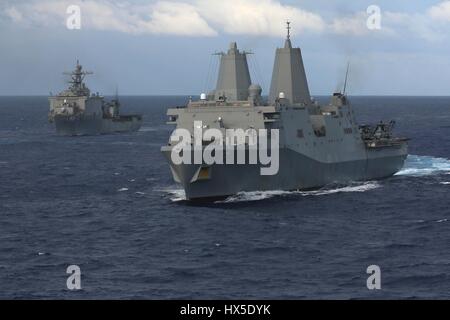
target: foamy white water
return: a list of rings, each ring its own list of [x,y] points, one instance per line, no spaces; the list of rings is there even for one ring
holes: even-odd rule
[[[172,188],[156,189],[153,190],[156,191],[157,191],[165,193],[169,195],[171,201],[174,202],[182,201],[186,200],[186,198],[185,191],[182,189],[176,189],[176,187]]]
[[[450,174],[450,161],[449,159],[427,156],[409,155],[406,160],[404,168],[395,175],[418,176],[422,176],[441,173],[445,173]]]
[[[381,185],[376,182],[368,181],[370,182],[364,182],[357,185],[354,185],[336,188],[324,188],[319,190],[309,191],[285,191],[279,190],[267,191],[263,191],[241,192],[224,200],[218,203],[229,203],[238,202],[257,201],[262,200],[278,196],[289,195],[312,196],[320,196],[333,194],[337,193],[356,192],[364,192],[379,188]]]
[[[175,202],[180,201],[186,200],[186,198],[185,191],[182,189],[178,189],[169,191],[171,193],[172,197],[171,196],[171,201]]]
[[[288,195],[311,196],[320,196],[338,193],[357,192],[364,192],[379,188],[381,185],[376,182],[371,181],[367,182],[355,183],[353,185],[335,188],[327,188],[311,191],[288,191],[278,190],[262,191],[240,192],[221,201],[217,201],[216,203],[228,203],[241,202],[258,201],[278,196]],[[154,191],[159,191],[168,194],[171,201],[175,202],[187,200],[184,189],[168,188],[165,189],[154,189]]]
[[[360,185],[356,185],[348,186],[332,189],[324,189],[313,191],[301,192],[303,196],[304,195],[325,195],[337,193],[350,192],[364,192],[379,188],[381,185],[377,182],[372,181],[368,181],[368,182],[361,183]]]
[[[259,191],[245,192],[241,192],[222,201],[218,201],[217,203],[231,203],[236,202],[257,201],[267,199],[276,196],[292,194],[297,193],[295,192],[286,191],[278,190],[274,190],[272,191]]]

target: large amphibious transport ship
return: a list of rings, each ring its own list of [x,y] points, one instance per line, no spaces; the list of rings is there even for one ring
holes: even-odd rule
[[[199,101],[191,101],[185,106],[168,109],[169,124],[175,125],[177,129],[187,129],[194,137],[195,130],[194,121],[201,121],[202,128],[214,128],[223,132],[228,129],[279,129],[279,169],[275,175],[261,175],[262,164],[230,164],[184,163],[174,162],[173,151],[179,144],[170,139],[168,145],[162,147],[161,151],[169,163],[174,180],[183,186],[188,200],[204,200],[221,198],[245,191],[290,190],[301,190],[319,188],[331,183],[347,183],[353,181],[381,179],[391,176],[401,169],[407,156],[408,148],[407,139],[392,136],[393,122],[359,126],[355,120],[354,110],[344,92],[334,93],[328,105],[320,105],[311,98],[300,49],[292,47],[288,22],[288,32],[283,48],[277,48],[268,102],[261,97],[261,86],[251,83],[246,54],[238,50],[236,43],[232,43],[227,53],[220,53],[220,66],[216,90],[208,94],[202,94]],[[206,139],[201,142],[203,150],[211,143],[210,139]],[[223,138],[223,145],[236,143]],[[248,151],[249,147],[246,139],[243,147]]]
[[[142,115],[119,115],[120,104],[117,96],[110,102],[105,102],[104,97],[97,94],[92,94],[83,81],[85,76],[93,73],[84,71],[77,60],[76,70],[64,74],[71,75],[70,87],[57,95],[49,97],[50,106],[49,121],[55,123],[56,130],[59,135],[91,135],[124,132],[138,131],[142,123]]]

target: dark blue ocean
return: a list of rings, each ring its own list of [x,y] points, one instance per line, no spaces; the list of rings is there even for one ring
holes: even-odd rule
[[[268,298],[272,299],[337,298],[450,298],[450,151],[450,98],[382,97],[354,97],[352,102],[360,123],[396,119],[396,133],[411,138],[410,155],[404,169],[394,177],[385,180],[326,187],[320,190],[305,192],[257,192],[240,194],[219,203],[192,205],[183,200],[183,191],[173,182],[169,169],[158,149],[167,142],[172,127],[165,125],[165,107],[185,104],[187,97],[122,97],[123,112],[143,112],[145,122],[141,131],[131,134],[85,137],[58,137],[47,119],[48,104],[46,97],[0,97],[0,298],[54,298],[75,299],[114,298],[135,299],[196,298]],[[69,291],[66,286],[66,267],[77,264],[81,269],[81,291]],[[381,290],[368,290],[366,267],[377,264],[381,269]]]

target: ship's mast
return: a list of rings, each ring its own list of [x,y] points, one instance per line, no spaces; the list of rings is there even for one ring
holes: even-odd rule
[[[286,22],[287,26],[287,40],[290,40],[290,32],[291,28],[290,26],[291,22],[289,20]]]
[[[282,95],[292,105],[297,104],[301,104],[308,107],[311,103],[311,100],[301,52],[300,48],[293,48],[290,37],[292,28],[290,21],[286,21],[286,37],[284,47],[276,49],[275,59],[270,89],[269,99],[269,103],[274,104]]]
[[[242,101],[248,99],[248,89],[251,84],[251,79],[248,66],[247,56],[251,52],[239,51],[235,42],[232,42],[227,53],[217,53],[220,57],[220,64],[217,83],[215,93],[215,100]]]
[[[75,70],[71,72],[64,72],[64,74],[72,76],[71,77],[71,81],[68,82],[71,84],[71,90],[77,93],[82,92],[86,89],[83,82],[86,75],[90,75],[94,73],[93,72],[87,71],[83,71],[82,67],[83,66],[79,64],[79,60],[77,60],[77,62]]]

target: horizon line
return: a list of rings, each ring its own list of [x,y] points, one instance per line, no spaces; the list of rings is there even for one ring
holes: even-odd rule
[[[348,97],[450,97],[450,94],[446,95],[430,95],[426,94],[420,95],[414,94],[416,95],[400,94],[347,94]],[[193,97],[200,96],[200,94],[120,94],[119,97]],[[0,97],[51,97],[51,95],[39,94],[24,94],[16,95],[0,94]],[[329,97],[334,94],[311,94],[311,97]],[[112,93],[110,94],[105,94],[100,96],[107,97],[113,97],[117,94]]]

